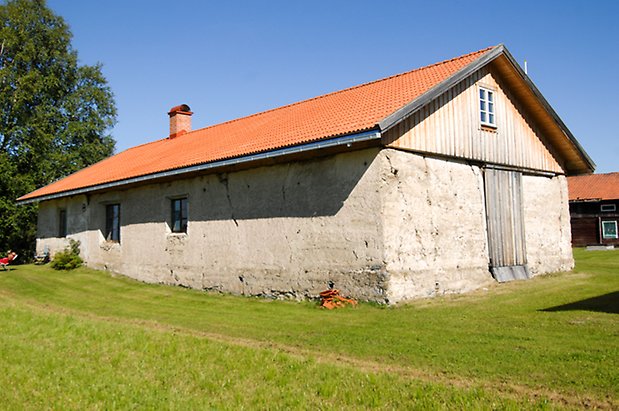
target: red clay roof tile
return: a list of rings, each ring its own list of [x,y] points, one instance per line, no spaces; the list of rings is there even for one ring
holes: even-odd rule
[[[471,63],[493,48],[487,48],[479,51],[411,71],[256,114],[190,132],[173,139],[164,139],[131,148],[21,197],[21,201],[146,175],[159,172],[277,149],[377,128],[379,122]]]
[[[596,174],[580,176],[568,177],[568,189],[570,201],[579,200],[608,200],[619,199],[619,172],[604,174]]]

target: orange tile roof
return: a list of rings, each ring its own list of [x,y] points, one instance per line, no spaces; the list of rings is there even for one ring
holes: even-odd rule
[[[596,174],[580,176],[568,177],[568,189],[570,201],[579,200],[608,200],[619,199],[619,172],[604,174]]]
[[[238,119],[186,133],[173,139],[166,138],[131,148],[21,197],[19,201],[85,188],[165,171],[277,149],[378,128],[379,122],[462,69],[492,49],[492,47],[408,72]]]

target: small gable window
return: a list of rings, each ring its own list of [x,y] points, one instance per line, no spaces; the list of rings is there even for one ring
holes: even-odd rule
[[[480,87],[479,90],[480,114],[480,121],[483,126],[496,127],[495,110],[495,91],[482,87]]]
[[[172,217],[171,222],[172,222],[171,226],[172,232],[177,233],[187,233],[188,213],[188,198],[179,198],[177,199],[171,199],[171,211]]]
[[[115,242],[120,242],[120,204],[110,204],[106,206],[106,217],[105,240]]]
[[[601,212],[615,212],[616,210],[616,205],[614,204],[602,204],[601,207]]]

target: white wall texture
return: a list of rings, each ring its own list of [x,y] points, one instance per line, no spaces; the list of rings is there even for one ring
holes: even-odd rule
[[[479,168],[462,163],[431,158],[395,150],[383,150],[384,162],[382,183],[383,201],[383,219],[386,269],[390,275],[389,301],[394,301],[445,293],[469,291],[493,281],[488,269],[487,237],[483,191],[483,179]]]
[[[130,189],[42,202],[40,206],[37,249],[39,253],[47,245],[54,252],[64,247],[68,240],[57,238],[59,208],[67,209],[69,237],[80,240],[83,257],[91,267],[113,271],[146,282],[180,285],[201,289],[282,298],[314,297],[331,283],[345,294],[361,299],[392,303],[412,298],[472,290],[493,281],[489,272],[482,174],[478,167],[467,163],[437,159],[394,149],[366,149],[308,161],[283,164],[224,174],[215,174]],[[531,271],[535,274],[572,268],[565,178],[527,177],[523,181],[524,188],[527,249]],[[187,235],[170,232],[170,198],[186,195],[189,200],[189,222]],[[121,244],[104,241],[105,204],[121,203]]]
[[[315,295],[327,288],[330,280],[345,293],[369,300],[384,300],[387,284],[383,268],[381,202],[378,184],[380,161],[376,161],[379,149],[369,149],[311,161],[264,167],[227,174],[216,174],[168,183],[150,185],[125,191],[116,191],[68,200],[47,201],[41,204],[39,223],[39,250],[46,244],[57,250],[59,243],[54,237],[57,230],[57,208],[70,203],[69,216],[78,208],[83,218],[71,217],[68,226],[70,236],[80,240],[84,256],[89,266],[118,272],[140,280],[252,295],[301,297]],[[170,233],[170,197],[187,196],[189,201],[189,222],[187,234]],[[105,242],[102,232],[105,226],[105,203],[121,203],[121,244]],[[81,204],[87,204],[85,210],[81,212]]]
[[[526,245],[527,261],[531,275],[570,270],[575,266],[572,253],[567,181],[566,176],[546,177],[525,175],[522,180]]]

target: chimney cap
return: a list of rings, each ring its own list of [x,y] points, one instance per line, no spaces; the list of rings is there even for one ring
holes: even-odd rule
[[[186,104],[182,104],[177,106],[172,107],[168,113],[168,115],[172,116],[173,115],[179,113],[191,115],[193,114],[191,111],[190,107]]]

